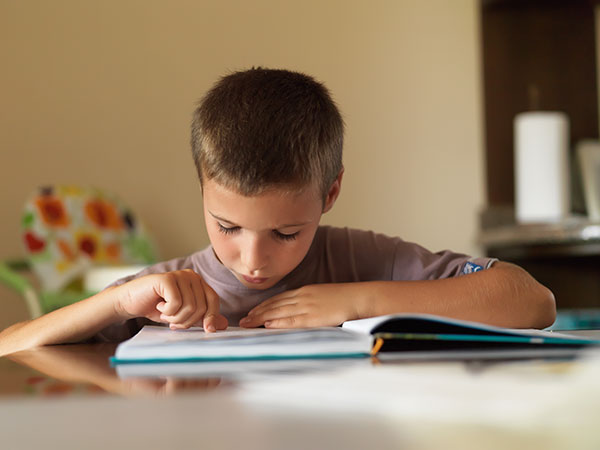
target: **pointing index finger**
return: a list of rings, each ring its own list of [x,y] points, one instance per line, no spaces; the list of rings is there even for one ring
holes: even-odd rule
[[[227,318],[220,314],[220,301],[218,296],[214,290],[202,279],[204,290],[207,309],[203,319],[203,328],[208,332],[214,332],[219,329],[226,329],[228,324]]]

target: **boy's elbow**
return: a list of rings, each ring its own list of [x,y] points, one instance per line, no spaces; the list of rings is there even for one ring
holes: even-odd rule
[[[532,311],[534,314],[532,318],[532,327],[541,329],[548,327],[553,324],[556,319],[556,304],[554,295],[551,290],[541,284],[538,283],[535,296],[531,296],[534,300],[532,306]]]
[[[519,328],[534,328],[543,329],[553,324],[556,318],[556,304],[554,295],[551,290],[546,287],[533,278],[529,273],[522,268],[513,264],[502,262],[496,265],[502,275],[508,283],[512,285],[514,298],[517,302],[513,311],[516,313],[511,321],[512,327]]]

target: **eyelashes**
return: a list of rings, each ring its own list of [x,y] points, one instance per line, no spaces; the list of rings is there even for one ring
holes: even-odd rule
[[[276,230],[272,230],[272,232],[278,240],[279,239],[285,241],[291,241],[295,240],[299,232],[294,233],[290,234],[285,234],[280,232]]]
[[[296,232],[291,234],[286,234],[282,233],[277,230],[272,230],[272,233],[275,238],[282,241],[291,241],[295,240],[299,233],[300,232]],[[230,227],[226,227],[218,223],[218,231],[226,235],[231,235],[239,232],[241,228],[238,226]]]
[[[219,223],[218,224],[218,230],[222,233],[226,235],[233,234],[239,231],[240,227],[225,227]]]

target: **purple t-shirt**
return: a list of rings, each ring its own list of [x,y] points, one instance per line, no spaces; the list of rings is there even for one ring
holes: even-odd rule
[[[431,280],[458,276],[489,268],[495,260],[491,258],[476,258],[447,251],[433,253],[417,244],[406,242],[399,238],[367,231],[326,226],[320,226],[307,254],[300,264],[273,287],[264,290],[250,289],[241,284],[235,277],[216,257],[211,246],[188,256],[156,264],[135,275],[121,279],[110,286],[119,285],[143,275],[186,269],[191,269],[202,276],[220,297],[220,312],[229,319],[229,325],[237,325],[250,309],[267,299],[282,292],[311,284],[380,281]],[[144,324],[153,323],[144,317],[108,326],[96,336],[102,340],[123,340],[133,336]]]

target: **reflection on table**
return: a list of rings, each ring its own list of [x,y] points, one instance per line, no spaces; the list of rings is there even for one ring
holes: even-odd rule
[[[0,419],[3,443],[16,444],[9,448],[154,448],[191,447],[260,449],[299,448],[323,448],[432,449],[456,446],[467,449],[542,448],[548,449],[599,448],[600,440],[596,425],[600,419],[600,353],[583,354],[580,360],[551,360],[436,362],[399,362],[368,359],[314,364],[296,362],[289,366],[240,365],[240,371],[172,366],[154,374],[120,374],[109,363],[115,344],[50,346],[16,353],[0,359]]]
[[[18,352],[1,359],[0,371],[11,374],[10,380],[5,379],[0,388],[0,394],[39,396],[56,396],[111,393],[128,396],[133,395],[167,395],[187,390],[209,390],[224,383],[219,377],[195,377],[169,376],[119,377],[115,368],[110,366],[109,357],[113,355],[117,344],[83,344],[79,345],[63,345],[49,346]],[[15,362],[21,367],[15,367]]]

